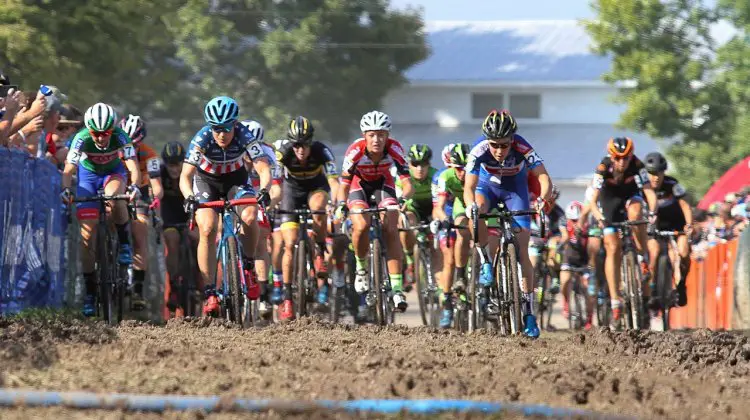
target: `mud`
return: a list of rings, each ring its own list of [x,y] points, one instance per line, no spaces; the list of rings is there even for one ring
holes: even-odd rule
[[[392,399],[443,398],[528,403],[585,409],[602,413],[650,418],[750,418],[750,343],[746,335],[726,332],[612,332],[605,330],[574,334],[565,332],[549,333],[534,342],[519,337],[507,338],[486,331],[468,335],[422,328],[333,325],[308,319],[261,329],[241,330],[218,320],[175,320],[163,327],[131,322],[114,329],[95,323],[77,321],[33,322],[0,321],[0,384],[5,387],[68,391],[74,390],[160,394],[230,395],[250,398],[327,399],[385,398]],[[132,414],[115,411],[79,411],[63,408],[0,408],[1,418],[221,418],[239,418],[240,414],[168,413],[163,416],[142,413]],[[290,417],[289,413],[264,413],[241,418],[376,418],[371,416],[316,412]]]

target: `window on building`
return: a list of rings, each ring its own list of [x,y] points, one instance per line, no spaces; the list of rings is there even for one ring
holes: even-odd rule
[[[541,96],[538,94],[511,94],[509,100],[509,110],[515,118],[524,119],[539,119],[541,116]]]
[[[484,119],[492,109],[502,109],[504,106],[504,94],[492,93],[487,94],[483,93],[472,93],[472,118],[477,119]]]

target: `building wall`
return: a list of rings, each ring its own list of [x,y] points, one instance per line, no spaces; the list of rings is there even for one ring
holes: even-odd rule
[[[541,97],[541,114],[539,119],[518,119],[523,125],[536,124],[564,123],[573,124],[614,124],[626,107],[611,101],[617,92],[616,88],[608,86],[582,86],[578,87],[562,86],[538,87],[526,86],[504,87],[468,86],[420,86],[408,85],[391,93],[384,99],[384,109],[392,118],[394,123],[419,124],[437,124],[444,127],[451,127],[463,124],[481,122],[472,117],[472,93],[503,93],[505,103],[497,104],[496,108],[509,108],[508,97],[512,94],[538,93]]]

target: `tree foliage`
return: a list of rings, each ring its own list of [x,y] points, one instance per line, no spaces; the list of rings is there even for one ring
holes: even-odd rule
[[[743,34],[750,23],[750,0],[727,0],[712,8],[697,0],[595,0],[592,4],[597,18],[583,22],[593,41],[595,51],[613,58],[612,69],[604,76],[608,82],[635,81],[635,87],[622,90],[617,100],[628,105],[620,121],[622,127],[645,132],[654,137],[668,140],[668,155],[672,167],[681,181],[697,196],[702,195],[718,177],[750,151],[750,118],[747,111],[750,94],[750,50]],[[711,35],[711,28],[722,19],[729,19],[741,31],[724,45],[718,45]]]

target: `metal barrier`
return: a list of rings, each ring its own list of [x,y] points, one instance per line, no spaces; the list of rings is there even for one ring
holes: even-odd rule
[[[62,204],[59,199],[61,175],[53,164],[44,159],[37,159],[22,151],[0,148],[0,314],[15,313],[29,307],[59,307],[63,304],[65,289],[65,245],[67,222]]]

